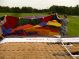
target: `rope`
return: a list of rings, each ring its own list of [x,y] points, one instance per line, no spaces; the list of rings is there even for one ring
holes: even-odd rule
[[[77,58],[72,55],[72,54],[64,44],[61,39],[61,38],[60,36],[60,41],[62,45],[66,50],[73,59],[75,59]]]

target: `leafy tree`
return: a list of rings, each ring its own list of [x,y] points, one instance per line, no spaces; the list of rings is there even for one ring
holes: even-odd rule
[[[23,7],[21,8],[17,7],[13,7],[11,8],[7,6],[6,7],[2,6],[0,6],[0,12],[3,13],[47,13],[53,11],[51,12],[56,12],[60,14],[64,14],[73,15],[79,15],[79,5],[78,5],[74,7],[70,6],[71,7],[62,6],[58,6],[54,5],[52,6],[48,9],[43,9],[41,10],[30,7]]]

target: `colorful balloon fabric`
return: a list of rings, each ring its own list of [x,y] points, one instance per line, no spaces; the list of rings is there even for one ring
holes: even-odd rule
[[[16,35],[12,33],[16,33],[18,35],[24,35],[29,36],[27,35],[31,35],[35,36],[33,35],[42,36],[51,36],[58,35],[59,34],[60,26],[61,28],[61,23],[57,21],[60,21],[57,19],[52,19],[55,18],[55,17],[51,15],[49,16],[43,16],[45,17],[41,16],[35,16],[37,17],[32,16],[20,17],[21,18],[12,16],[6,16],[5,20],[6,18],[6,22],[2,27],[3,34],[8,35],[9,34],[14,35]],[[4,18],[5,16],[1,17],[0,18],[1,21],[5,19]]]
[[[53,25],[51,26],[61,27],[61,24],[59,23],[55,20],[51,21],[48,21],[47,25]]]
[[[19,26],[16,28],[12,30],[12,32],[19,31],[17,30],[22,30],[33,27],[33,25],[27,24],[26,25],[20,26]]]
[[[18,25],[18,22],[19,18],[11,16],[6,16],[6,23],[3,25],[6,29],[11,28],[13,29],[14,28]]]

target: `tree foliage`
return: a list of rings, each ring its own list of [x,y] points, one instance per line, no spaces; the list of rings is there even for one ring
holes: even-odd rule
[[[4,6],[0,6],[0,13],[45,13],[52,12],[56,12],[60,14],[64,14],[73,15],[79,15],[79,5],[78,5],[74,7],[70,6],[72,7],[60,6],[52,5],[54,6],[52,6],[48,9],[43,9],[41,10],[30,7],[23,7],[21,8],[17,7],[13,7],[11,8],[7,6],[6,7]]]

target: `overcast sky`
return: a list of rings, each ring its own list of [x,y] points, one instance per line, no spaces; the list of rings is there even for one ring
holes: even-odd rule
[[[23,7],[23,6],[36,8],[39,9],[43,9],[48,8],[53,5],[67,6],[74,6],[79,5],[79,0],[0,0],[0,6],[4,6],[15,7]]]

